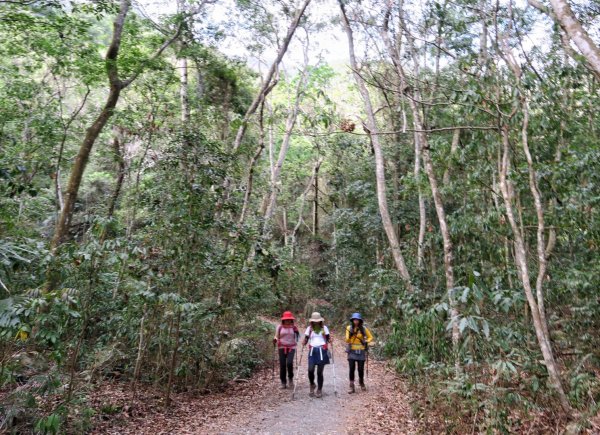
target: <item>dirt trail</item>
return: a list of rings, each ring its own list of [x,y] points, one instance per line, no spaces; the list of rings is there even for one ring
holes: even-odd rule
[[[368,391],[348,395],[348,366],[343,341],[337,335],[333,345],[338,397],[334,395],[333,364],[326,366],[323,398],[310,398],[307,373],[306,352],[298,373],[298,385],[295,401],[291,398],[292,390],[279,390],[278,372],[274,377],[270,369],[261,370],[247,381],[230,384],[229,388],[223,392],[193,398],[183,393],[175,396],[173,408],[167,413],[152,408],[152,399],[146,401],[144,411],[138,410],[130,413],[125,424],[107,424],[96,429],[95,433],[134,434],[219,434],[226,435],[259,434],[269,435],[282,434],[404,434],[423,433],[422,426],[412,415],[410,404],[414,399],[403,382],[383,362],[370,360],[369,365]]]
[[[335,434],[343,434],[347,432],[349,422],[355,413],[362,413],[363,405],[357,395],[351,397],[347,393],[347,383],[348,363],[345,357],[345,352],[341,350],[342,345],[339,341],[333,345],[336,377],[337,398],[334,393],[334,364],[329,364],[324,371],[324,378],[323,397],[318,399],[309,397],[309,384],[307,372],[306,350],[302,361],[302,365],[296,374],[298,383],[294,401],[291,397],[292,390],[273,391],[274,395],[279,397],[278,403],[270,404],[265,407],[259,405],[254,414],[254,419],[249,422],[232,421],[228,427],[223,429],[222,434],[314,434],[318,433]],[[273,383],[278,386],[277,378]]]

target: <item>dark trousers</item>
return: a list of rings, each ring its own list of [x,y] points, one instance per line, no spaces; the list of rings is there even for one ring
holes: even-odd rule
[[[317,385],[319,390],[321,390],[323,386],[324,381],[324,377],[323,375],[325,364],[320,364],[318,365],[309,365],[308,374],[309,380],[311,385],[314,385],[315,381],[315,366],[317,369]]]
[[[279,350],[280,377],[281,383],[286,383],[286,378],[289,378],[290,382],[291,382],[294,376],[294,367],[293,360],[294,362],[295,349],[290,349],[286,354],[285,349],[281,348]]]
[[[358,365],[358,369],[359,381],[361,384],[364,383],[364,373],[365,361],[360,361],[352,360],[348,359],[349,365],[349,379],[352,383],[355,379],[355,373],[356,365]]]

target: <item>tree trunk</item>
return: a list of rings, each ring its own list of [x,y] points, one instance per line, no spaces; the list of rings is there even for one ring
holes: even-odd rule
[[[418,138],[425,171],[427,175],[432,193],[433,200],[443,241],[444,263],[446,282],[446,289],[450,304],[450,318],[452,325],[452,341],[455,358],[455,365],[456,373],[460,373],[460,364],[458,354],[460,335],[458,320],[459,315],[454,295],[455,286],[453,264],[453,247],[448,226],[444,204],[433,165],[427,136],[425,132],[424,123],[417,102],[421,100],[421,94],[417,83],[413,83],[413,95],[407,98],[413,117],[413,124]],[[400,61],[400,54],[392,44],[388,34],[389,13],[387,13],[382,32],[383,39],[391,57],[400,81],[401,89],[407,89],[408,85],[407,79]],[[403,25],[407,34],[411,54],[414,65],[414,75],[416,80],[420,78],[419,61],[412,39]]]
[[[560,25],[570,38],[574,42],[588,62],[599,79],[600,77],[600,50],[575,16],[567,0],[549,0],[555,15]]]
[[[308,47],[305,47],[305,62],[304,69],[301,74],[302,74],[297,86],[295,95],[295,99],[286,120],[285,130],[277,161],[272,168],[271,175],[271,189],[269,198],[264,216],[264,226],[266,231],[276,207],[276,202],[278,190],[277,185],[281,172],[289,147],[291,138],[298,114],[303,88],[308,77]]]
[[[318,176],[320,166],[315,168],[314,177],[314,190],[313,207],[312,230],[313,236],[317,236],[319,231],[319,209],[318,211],[319,205],[319,174]]]
[[[181,115],[181,120],[184,127],[187,127],[190,120],[189,91],[188,78],[188,62],[185,57],[179,60],[180,76],[180,93]]]
[[[165,399],[165,405],[168,409],[171,403],[171,398],[170,396],[177,362],[177,358],[179,345],[180,325],[181,316],[181,312],[178,308],[175,329],[175,341],[172,353],[171,360],[169,368],[169,374],[168,378],[166,394]]]
[[[288,245],[288,228],[287,215],[287,211],[285,207],[284,207],[282,211],[282,223],[284,239],[284,246],[287,247]]]
[[[248,179],[241,213],[238,221],[240,225],[243,225],[247,216],[253,187],[254,169],[265,147],[264,134],[264,100],[259,111],[259,132],[258,145],[249,165]]]
[[[122,140],[122,137],[118,127],[114,127],[113,148],[115,159],[117,162],[117,178],[114,191],[109,203],[108,211],[107,215],[110,220],[113,216],[115,210],[125,177],[127,167],[124,155],[124,145],[121,144]]]
[[[460,131],[462,131],[458,128],[454,130],[451,145],[450,155],[447,163],[447,167],[443,175],[443,185],[447,187],[450,183],[450,176],[452,168],[452,162],[455,154],[458,149],[459,141],[460,143]]]
[[[566,413],[570,415],[572,410],[567,397],[563,389],[559,372],[546,331],[548,327],[543,325],[543,320],[540,314],[540,309],[533,294],[529,276],[529,270],[527,262],[527,253],[522,232],[516,220],[513,205],[515,199],[513,186],[508,177],[510,162],[510,151],[509,128],[505,124],[501,129],[503,154],[500,174],[500,187],[504,201],[506,212],[513,234],[515,249],[514,255],[520,277],[530,309],[536,335],[549,376],[549,381],[558,394],[561,406]]]
[[[295,249],[296,235],[303,221],[304,206],[306,201],[306,198],[310,190],[312,189],[314,180],[317,174],[322,163],[322,159],[320,159],[315,163],[311,177],[308,182],[306,188],[301,196],[300,200],[300,204],[298,208],[298,219],[296,224],[291,234],[290,239],[290,249],[291,257],[294,258]]]
[[[367,117],[367,125],[375,156],[375,167],[378,205],[384,229],[386,233],[392,253],[396,267],[406,286],[409,291],[414,290],[411,280],[410,274],[404,260],[399,243],[389,212],[388,207],[386,190],[384,157],[379,140],[378,129],[368,89],[362,76],[359,74],[358,65],[355,54],[353,32],[347,17],[344,4],[342,0],[338,0],[341,12],[341,16],[348,40],[350,62],[354,77],[363,100]]]
[[[121,0],[118,14],[113,23],[113,35],[105,57],[105,65],[109,82],[109,94],[101,111],[92,124],[87,130],[72,168],[65,197],[63,209],[59,215],[50,247],[52,254],[63,243],[67,235],[79,189],[85,168],[88,162],[91,151],[95,142],[114,111],[120,96],[121,91],[131,84],[143,70],[148,62],[142,62],[127,80],[120,80],[117,64],[124,24],[131,5],[131,0]],[[174,35],[163,43],[150,59],[153,60],[159,57],[179,36],[182,30],[180,25]],[[54,285],[53,280],[50,276],[45,289],[50,290]]]
[[[143,314],[140,322],[139,335],[137,355],[134,370],[131,386],[134,399],[136,395],[137,382],[139,378],[141,370],[142,359],[145,346],[145,337],[144,333],[145,329],[145,322],[147,311],[147,307],[148,306],[144,305],[143,310]]]
[[[84,171],[88,161],[93,146],[100,133],[113,113],[119,98],[121,90],[120,84],[111,84],[109,95],[101,112],[94,122],[88,129],[74,162],[69,179],[68,185],[64,200],[64,205],[56,225],[54,236],[51,243],[51,248],[54,252],[65,239],[69,228],[74,208]]]
[[[421,147],[418,134],[415,131],[414,138],[415,147],[414,148],[415,152],[414,167],[414,175],[415,179],[418,184],[418,195],[419,217],[419,229],[417,243],[417,264],[419,269],[423,269],[424,265],[424,244],[427,222],[425,199],[420,184],[421,154]]]
[[[236,135],[232,148],[232,153],[236,153],[240,145],[247,129],[248,123],[251,117],[257,110],[261,100],[265,98],[272,88],[271,83],[280,63],[287,50],[293,36],[305,11],[311,0],[304,0],[303,4],[296,12],[291,24],[288,29],[287,33],[267,74],[264,80],[261,88],[248,108]]]

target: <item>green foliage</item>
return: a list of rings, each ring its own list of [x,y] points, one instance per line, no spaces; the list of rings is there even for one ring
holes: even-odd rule
[[[50,242],[80,143],[97,116],[107,94],[105,56],[118,4],[112,1],[74,2],[47,1],[2,4],[0,11],[0,339],[1,431],[79,434],[93,429],[94,419],[122,412],[110,403],[93,410],[87,400],[88,390],[106,381],[173,387],[174,391],[205,391],[237,377],[247,377],[270,357],[270,325],[259,318],[286,310],[322,312],[332,324],[346,324],[349,312],[361,311],[377,333],[377,352],[432,397],[430,410],[444,415],[447,432],[519,433],[541,413],[551,414],[558,406],[541,357],[514,257],[514,239],[499,186],[500,126],[507,127],[517,224],[523,231],[532,286],[538,271],[536,213],[522,141],[525,96],[529,106],[528,137],[544,212],[546,241],[557,235],[542,286],[551,339],[571,405],[589,416],[597,412],[600,314],[599,209],[600,161],[597,81],[577,59],[566,61],[557,36],[535,47],[523,43],[545,24],[517,5],[500,5],[492,11],[483,1],[481,12],[469,2],[427,2],[404,24],[414,33],[416,54],[426,62],[414,78],[408,47],[401,60],[412,82],[401,88],[395,69],[377,44],[382,11],[365,10],[355,34],[366,49],[359,73],[367,80],[380,127],[387,184],[387,204],[416,290],[410,293],[398,275],[382,225],[374,171],[374,151],[363,124],[362,102],[347,68],[320,61],[307,68],[307,85],[298,90],[301,76],[286,63],[264,105],[262,133],[253,115],[238,153],[230,148],[261,80],[242,60],[223,55],[218,49],[225,32],[252,31],[253,38],[244,45],[262,62],[282,38],[281,18],[294,16],[291,4],[237,1],[240,22],[224,30],[180,14],[151,21],[132,10],[125,23],[118,65],[123,79],[145,70],[124,92],[106,127],[100,132],[83,176],[65,244],[51,251]],[[442,239],[427,174],[415,174],[413,122],[408,102],[413,86],[420,86],[429,148],[453,244],[454,288],[446,289]],[[298,118],[280,179],[272,186],[272,170],[297,90],[301,96]],[[179,22],[185,25],[179,40],[157,59],[151,57]],[[518,79],[496,50],[514,49],[523,73]],[[277,208],[270,222],[264,223],[265,196],[277,188]],[[454,300],[458,311],[459,347],[452,349],[450,308]],[[325,25],[309,14],[300,22],[309,38]],[[245,219],[239,219],[251,175],[254,187]],[[480,47],[483,18],[494,47]],[[179,62],[188,61],[188,86],[183,90]],[[579,6],[581,20],[593,19],[593,6]],[[306,185],[319,161],[318,185]],[[254,167],[246,165],[260,146],[265,146]],[[182,90],[187,91],[189,118],[183,113]],[[425,221],[420,221],[419,198],[425,201]],[[452,149],[455,126],[476,126],[462,129]],[[394,4],[389,17],[396,20],[400,5]],[[420,224],[426,231],[419,250]],[[318,215],[318,229],[310,227],[314,215]]]

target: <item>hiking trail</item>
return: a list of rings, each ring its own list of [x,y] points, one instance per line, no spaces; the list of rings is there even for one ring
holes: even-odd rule
[[[412,414],[410,405],[414,400],[405,384],[384,361],[377,361],[371,358],[369,362],[369,376],[366,380],[367,392],[362,392],[358,386],[356,394],[348,394],[348,362],[346,357],[344,340],[339,332],[333,331],[334,342],[333,346],[338,397],[334,393],[333,364],[327,365],[324,372],[325,379],[322,398],[309,397],[309,383],[307,374],[306,349],[300,368],[294,374],[299,376],[295,399],[292,400],[292,389],[281,390],[277,366],[275,376],[270,367],[257,371],[250,379],[231,382],[224,391],[192,397],[185,393],[173,394],[173,406],[168,412],[160,411],[144,397],[146,411],[130,412],[125,425],[112,426],[110,422],[95,429],[95,434],[219,434],[226,435],[259,434],[269,435],[282,434],[348,434],[352,433],[383,434],[406,434],[421,433],[421,423]],[[298,361],[302,349],[299,345]]]

